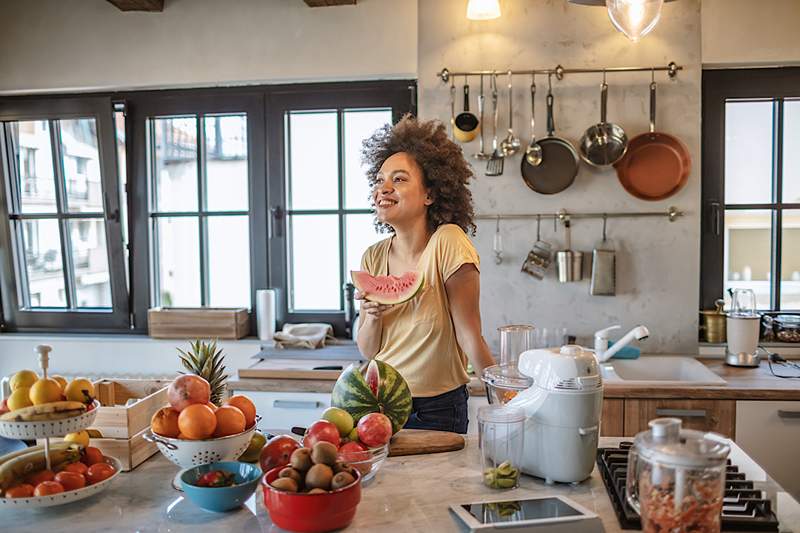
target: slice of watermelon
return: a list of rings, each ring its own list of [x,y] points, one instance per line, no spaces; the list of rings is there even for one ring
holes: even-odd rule
[[[399,276],[374,276],[362,271],[351,271],[351,276],[354,286],[364,295],[367,300],[389,305],[400,304],[414,297],[422,287],[424,279],[422,272],[416,271],[409,271]]]

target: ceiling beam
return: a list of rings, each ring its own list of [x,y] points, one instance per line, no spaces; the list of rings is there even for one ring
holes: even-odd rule
[[[352,5],[356,5],[357,0],[304,0],[307,5],[311,7],[325,7],[329,6]]]
[[[164,0],[107,0],[112,4],[122,11],[133,11],[156,12],[163,12],[164,6]]]

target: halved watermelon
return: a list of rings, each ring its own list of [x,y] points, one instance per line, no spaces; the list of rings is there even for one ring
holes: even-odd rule
[[[360,271],[351,271],[351,276],[354,286],[364,295],[367,300],[388,305],[400,304],[414,297],[422,287],[424,280],[423,272],[409,271],[399,276],[373,276],[366,272]]]

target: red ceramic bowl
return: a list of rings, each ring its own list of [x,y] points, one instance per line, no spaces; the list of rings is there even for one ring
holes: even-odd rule
[[[321,533],[346,528],[352,521],[361,498],[361,473],[353,469],[356,479],[354,483],[340,489],[323,494],[290,493],[273,489],[269,484],[278,477],[279,473],[283,466],[268,471],[261,481],[265,505],[274,524],[286,530],[305,533]]]

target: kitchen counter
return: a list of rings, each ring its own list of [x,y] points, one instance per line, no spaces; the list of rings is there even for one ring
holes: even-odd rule
[[[622,532],[596,467],[588,480],[576,486],[560,484],[550,486],[535,478],[523,476],[520,488],[503,493],[484,487],[480,481],[479,458],[476,438],[470,437],[464,450],[441,454],[388,458],[374,480],[364,490],[355,520],[346,531],[460,531],[448,510],[450,504],[471,502],[481,498],[519,498],[560,494],[570,498],[598,514],[607,533]],[[3,511],[3,530],[76,532],[97,531],[281,531],[272,524],[264,507],[259,489],[242,509],[228,513],[211,513],[196,508],[171,487],[171,480],[178,469],[159,453],[132,472],[122,474],[107,491],[84,501],[48,509]],[[800,531],[800,505],[764,474],[734,443],[730,458],[773,499],[773,506],[781,522],[781,531]],[[616,446],[620,439],[601,437],[600,446]]]

